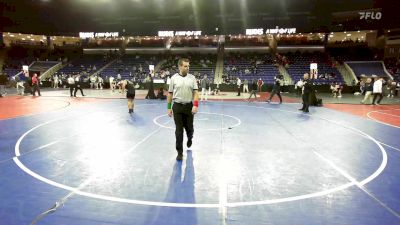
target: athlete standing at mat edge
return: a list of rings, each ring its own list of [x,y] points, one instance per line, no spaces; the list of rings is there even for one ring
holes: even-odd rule
[[[196,79],[193,75],[188,73],[189,71],[189,60],[185,58],[181,58],[178,62],[179,72],[171,77],[171,81],[169,87],[169,91],[167,99],[167,111],[169,118],[173,115],[176,128],[175,132],[176,140],[176,149],[178,153],[176,160],[181,161],[183,158],[183,127],[186,131],[187,137],[187,147],[190,148],[192,144],[192,140],[194,131],[193,124],[194,114],[196,114],[198,110],[198,87]],[[173,106],[171,105],[173,100]]]

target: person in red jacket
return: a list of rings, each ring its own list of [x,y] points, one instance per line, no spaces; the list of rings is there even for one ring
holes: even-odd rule
[[[36,93],[37,90],[39,96],[41,96],[39,84],[40,82],[38,78],[36,73],[35,73],[32,78],[32,92],[33,96],[37,96],[35,95]]]

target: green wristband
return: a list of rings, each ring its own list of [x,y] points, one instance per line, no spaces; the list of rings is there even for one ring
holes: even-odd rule
[[[171,109],[172,107],[172,103],[167,103],[167,109]]]

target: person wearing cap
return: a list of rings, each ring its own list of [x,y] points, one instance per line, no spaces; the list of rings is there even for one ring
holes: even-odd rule
[[[173,116],[176,128],[175,130],[176,144],[176,150],[178,154],[176,158],[177,161],[182,161],[183,157],[183,129],[187,130],[186,131],[187,137],[187,147],[190,148],[192,144],[193,135],[194,131],[193,124],[194,116],[198,111],[198,98],[199,100],[198,91],[198,87],[196,79],[192,74],[189,74],[189,60],[185,58],[182,58],[178,60],[179,73],[174,74],[171,78],[171,82],[169,86],[167,101],[167,113],[169,117]]]

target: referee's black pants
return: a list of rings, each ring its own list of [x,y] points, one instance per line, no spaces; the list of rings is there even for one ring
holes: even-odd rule
[[[301,109],[302,110],[305,112],[309,112],[310,98],[310,93],[303,93],[302,97],[303,103],[303,105]]]
[[[76,84],[75,86],[74,97],[76,97],[76,94],[79,89],[80,91],[82,96],[85,96],[81,87],[80,84]]]
[[[69,84],[70,96],[73,97],[74,87],[76,85],[72,84]]]
[[[184,104],[178,103],[174,103],[172,108],[173,112],[174,120],[176,127],[175,133],[176,139],[176,149],[179,154],[183,154],[183,129],[187,130],[186,131],[187,136],[188,140],[192,140],[194,131],[193,126],[193,121],[194,115],[193,117],[192,110],[193,105],[192,103]]]
[[[280,102],[281,103],[282,103],[282,99],[280,87],[274,87],[269,98],[269,101],[271,101],[271,100],[275,94],[277,94],[279,98]]]

